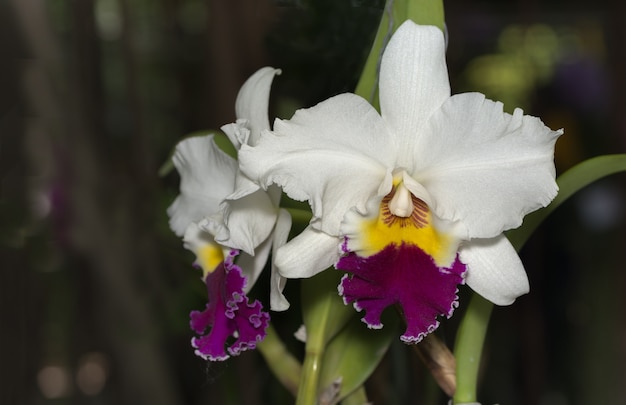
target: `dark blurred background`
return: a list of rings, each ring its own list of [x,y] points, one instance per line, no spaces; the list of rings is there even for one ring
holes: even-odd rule
[[[247,405],[293,403],[288,393],[275,380],[256,351],[221,364],[208,364],[192,354],[188,311],[202,308],[207,298],[198,274],[190,265],[193,258],[168,228],[165,210],[177,193],[178,177],[174,172],[158,174],[178,140],[191,133],[219,127],[234,120],[234,100],[244,79],[265,64],[283,69],[273,86],[271,115],[288,118],[296,108],[310,106],[330,96],[354,89],[385,2],[374,0],[0,0],[0,404],[150,404],[154,405],[237,404]],[[613,176],[586,188],[549,218],[521,252],[531,281],[531,292],[509,307],[495,309],[486,348],[480,398],[483,404],[534,405],[626,404],[626,232],[624,175]],[[479,91],[504,102],[507,110],[520,107],[566,133],[556,146],[558,172],[594,155],[626,152],[626,5],[618,1],[512,1],[445,1],[449,34],[448,60],[453,92]],[[366,388],[374,404],[446,404],[412,350],[396,341]],[[468,293],[464,287],[457,316],[442,325],[438,333],[451,344]],[[298,323],[297,312],[273,316],[286,325],[280,331],[288,341]],[[297,302],[298,282],[289,283],[286,294]]]

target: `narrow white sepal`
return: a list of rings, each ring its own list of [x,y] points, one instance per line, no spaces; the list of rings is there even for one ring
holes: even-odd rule
[[[274,311],[283,311],[288,309],[290,305],[283,293],[287,280],[279,272],[276,265],[272,262],[271,266],[270,285],[270,308]],[[290,214],[286,210],[281,209],[278,216],[272,237],[273,239],[273,245],[272,250],[273,257],[276,257],[277,250],[286,243],[291,227],[292,222]]]
[[[275,76],[281,74],[281,70],[270,67],[263,67],[250,76],[242,86],[238,94],[235,105],[236,117],[239,119],[244,119],[248,120],[246,127],[251,130],[244,144],[254,146],[258,139],[262,130],[270,128],[269,124],[268,113],[270,91],[271,85]]]

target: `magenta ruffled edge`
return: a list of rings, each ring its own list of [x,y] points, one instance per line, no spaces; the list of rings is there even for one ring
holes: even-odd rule
[[[228,256],[215,270],[207,275],[205,279],[208,295],[208,302],[204,311],[191,311],[190,316],[190,327],[200,336],[192,338],[191,344],[195,349],[196,354],[206,360],[217,361],[225,360],[246,350],[256,348],[257,343],[265,338],[270,317],[268,313],[264,311],[261,303],[257,300],[251,302],[244,291],[247,280],[238,266],[234,264],[234,258],[239,254],[239,250],[231,250]]]
[[[439,268],[432,258],[415,245],[402,243],[402,245],[390,245],[378,253],[367,257],[361,257],[350,251],[338,261],[336,268],[348,272],[342,279],[337,289],[346,304],[352,304],[357,311],[365,311],[362,321],[371,328],[378,329],[382,327],[381,314],[389,306],[396,305],[406,321],[406,331],[399,339],[407,343],[417,343],[439,326],[438,316],[451,317],[458,304],[458,285],[463,284],[466,267],[457,257],[449,268]],[[345,241],[342,248],[347,249]]]

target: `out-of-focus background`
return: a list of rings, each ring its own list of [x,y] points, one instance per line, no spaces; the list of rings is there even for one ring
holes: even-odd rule
[[[247,405],[292,403],[291,397],[270,374],[261,357],[254,350],[224,363],[208,364],[192,354],[188,311],[203,308],[207,296],[197,271],[190,266],[193,259],[168,228],[165,210],[177,193],[178,178],[175,172],[158,174],[178,140],[191,133],[215,129],[234,120],[234,101],[240,85],[257,69],[268,64],[283,69],[273,88],[271,115],[286,118],[297,108],[310,106],[328,97],[354,88],[384,5],[382,0],[3,0],[0,4],[0,404],[148,404],[155,405],[236,404]],[[626,404],[626,177],[618,174],[586,188],[549,218],[522,251],[532,290],[510,307],[495,309],[486,348],[480,398],[484,404],[531,405]],[[504,102],[506,111],[518,107],[567,133],[558,143],[556,160],[559,173],[590,156],[626,152],[626,3],[617,1],[528,0],[508,1],[446,1],[449,71],[454,92],[479,91]],[[373,404],[443,404],[447,402],[412,351],[397,340],[366,387]],[[439,333],[450,345],[468,293],[464,287],[457,316],[441,325]],[[289,342],[298,322],[298,313],[273,315],[284,326],[279,331]],[[297,302],[298,281],[288,283],[287,295]],[[295,340],[289,345],[296,354],[303,349]]]

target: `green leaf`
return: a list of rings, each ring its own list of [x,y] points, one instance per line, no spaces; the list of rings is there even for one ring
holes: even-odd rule
[[[474,294],[469,306],[458,330],[455,351],[457,362],[457,389],[452,403],[457,404],[475,402],[478,374],[482,349],[493,304],[478,295]],[[560,190],[556,198],[545,208],[526,216],[523,225],[519,228],[507,232],[507,237],[518,252],[524,244],[546,217],[574,194],[591,183],[609,175],[626,171],[626,153],[618,155],[607,155],[589,159],[568,170],[557,179]]]
[[[524,244],[546,217],[578,191],[590,184],[606,176],[620,172],[626,171],[626,154],[618,154],[616,155],[606,155],[589,159],[573,167],[560,176],[557,180],[559,187],[559,193],[550,205],[525,217],[523,225],[516,229],[508,231],[506,235],[518,252]]]
[[[385,320],[383,329],[377,330],[368,329],[358,315],[352,317],[351,321],[328,344],[323,360],[320,382],[321,389],[328,387],[341,376],[341,383],[340,391],[337,400],[341,400],[351,394],[363,384],[375,369],[388,349],[393,338],[398,336],[398,316],[394,313]]]
[[[407,13],[406,11],[407,18],[418,24],[427,25],[433,25],[439,27],[443,32],[445,23],[444,16],[444,8],[442,0],[410,0],[407,5]]]

